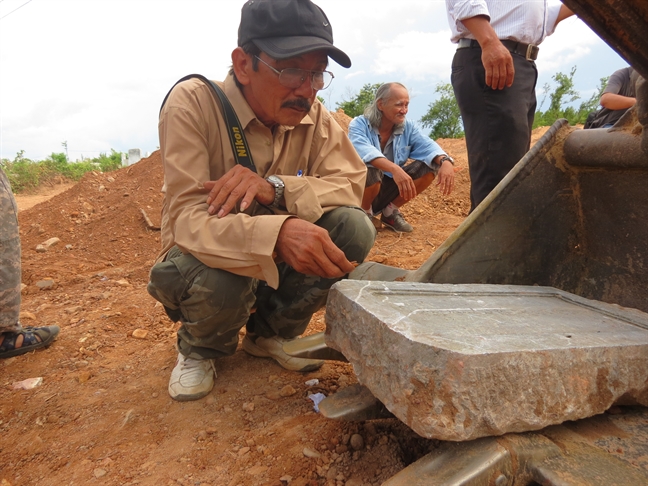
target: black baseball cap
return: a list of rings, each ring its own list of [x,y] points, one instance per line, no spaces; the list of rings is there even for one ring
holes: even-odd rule
[[[325,50],[329,57],[345,68],[349,68],[351,64],[350,58],[341,50],[333,46],[333,38],[331,26],[323,10],[309,0],[249,0],[244,4],[241,14],[241,20],[238,32],[238,46],[242,46],[250,41],[271,57],[278,60],[286,59],[317,50]]]

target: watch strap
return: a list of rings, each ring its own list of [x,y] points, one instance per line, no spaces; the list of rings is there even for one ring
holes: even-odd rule
[[[438,163],[439,167],[443,164],[444,161],[449,161],[454,167],[454,160],[450,157],[446,155],[444,155],[439,159]]]
[[[274,201],[269,206],[277,208],[280,206],[280,202],[284,194],[285,190],[285,185],[281,179],[277,176],[271,175],[265,179],[274,187],[275,191]]]

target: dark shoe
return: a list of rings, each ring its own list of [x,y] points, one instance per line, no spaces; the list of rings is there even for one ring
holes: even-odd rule
[[[304,372],[317,370],[324,364],[324,360],[301,358],[289,355],[283,350],[283,344],[290,341],[276,336],[269,338],[258,336],[254,339],[247,334],[243,340],[242,347],[248,354],[258,357],[267,357],[272,358],[285,369],[293,371],[300,371]]]
[[[408,233],[413,231],[413,227],[407,222],[399,211],[395,210],[392,215],[388,217],[382,214],[381,218],[381,222],[386,226],[397,232],[406,232]]]
[[[28,327],[24,328],[19,332],[13,332],[1,333],[4,338],[0,346],[0,358],[8,358],[24,354],[36,349],[50,345],[54,341],[60,330],[59,326],[45,326],[41,327]],[[23,337],[23,341],[20,347],[16,347],[16,343],[21,334]]]
[[[380,230],[383,226],[383,225],[380,219],[376,216],[371,216],[370,219],[372,223],[372,224],[376,230]]]

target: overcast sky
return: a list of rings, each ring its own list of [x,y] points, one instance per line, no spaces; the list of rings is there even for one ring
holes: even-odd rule
[[[62,143],[67,142],[70,160],[97,156],[112,149],[123,152],[138,147],[145,154],[158,149],[157,116],[160,104],[169,88],[184,75],[198,73],[220,80],[226,75],[237,36],[242,0],[0,0],[0,157],[12,160],[21,149],[29,159],[42,160],[53,152],[65,152]],[[328,16],[333,28],[334,43],[351,57],[354,66],[347,70],[331,62],[335,78],[331,87],[319,93],[332,110],[340,101],[351,98],[366,83],[401,81],[411,90],[410,119],[418,121],[436,98],[435,89],[438,83],[449,82],[451,61],[455,47],[449,40],[450,35],[444,0],[315,0]],[[598,88],[599,79],[628,64],[575,17],[560,23],[556,33],[542,44],[537,64],[539,72],[538,101],[542,101],[542,88],[556,72],[567,73],[576,65],[575,85],[585,100]]]

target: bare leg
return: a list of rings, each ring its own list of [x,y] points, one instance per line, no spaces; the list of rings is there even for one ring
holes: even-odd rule
[[[380,191],[381,186],[379,182],[375,184],[366,188],[365,188],[362,201],[362,208],[367,212],[371,211],[372,203],[375,198],[376,198]]]

